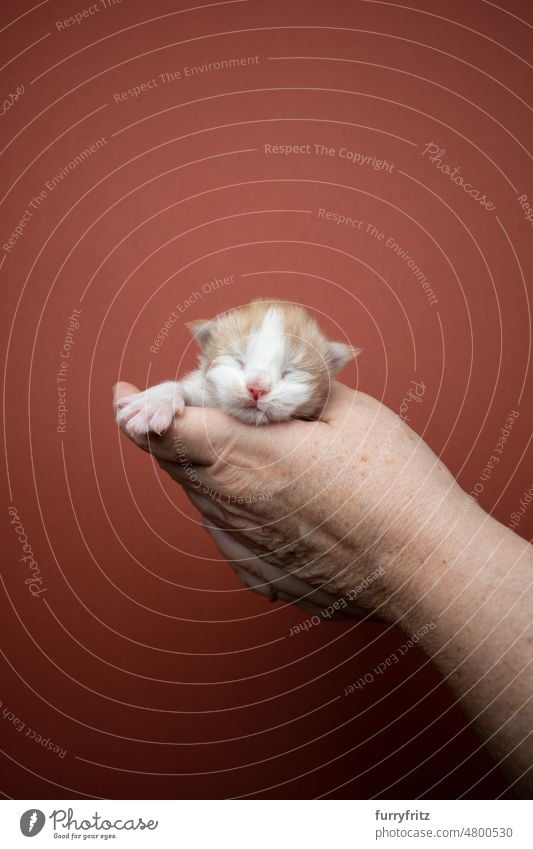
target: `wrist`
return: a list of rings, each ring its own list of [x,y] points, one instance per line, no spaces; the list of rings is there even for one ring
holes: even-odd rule
[[[392,540],[381,553],[381,561],[385,570],[384,585],[387,594],[382,603],[382,616],[388,621],[394,621],[403,631],[414,632],[435,619],[444,608],[449,600],[459,595],[465,605],[471,603],[475,605],[480,590],[472,580],[471,562],[464,552],[474,547],[478,557],[483,558],[487,546],[487,524],[498,525],[475,503],[470,503],[467,496],[446,470],[437,487],[434,480],[401,510],[391,535]]]
[[[384,607],[387,619],[394,617],[401,630],[412,632],[430,621],[437,623],[427,640],[427,649],[432,653],[445,644],[460,651],[467,646],[470,639],[470,625],[473,615],[484,620],[487,632],[492,630],[506,609],[512,606],[516,600],[532,566],[532,548],[528,543],[487,513],[457,485],[444,494],[425,501],[424,515],[419,514],[418,522],[407,523],[409,540],[397,558],[397,568],[391,569],[388,584],[391,594]]]

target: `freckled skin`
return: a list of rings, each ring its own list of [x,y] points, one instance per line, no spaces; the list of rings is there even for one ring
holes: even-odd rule
[[[533,795],[530,681],[527,666],[531,659],[532,546],[473,504],[465,511],[466,495],[432,451],[396,414],[372,398],[334,382],[331,396],[317,422],[288,421],[258,429],[244,424],[220,410],[188,407],[164,436],[134,436],[123,428],[139,447],[151,452],[161,465],[185,490],[213,529],[213,538],[246,582],[265,576],[259,591],[270,584],[280,587],[280,596],[308,606],[311,595],[296,587],[294,580],[304,579],[315,592],[349,593],[375,569],[383,573],[358,595],[357,603],[411,635],[431,622],[435,626],[419,642],[440,670],[505,773],[523,795]],[[176,458],[175,439],[182,441],[202,488],[198,489]],[[134,386],[118,384],[115,402],[137,390]],[[235,503],[235,498],[257,496],[247,503]]]

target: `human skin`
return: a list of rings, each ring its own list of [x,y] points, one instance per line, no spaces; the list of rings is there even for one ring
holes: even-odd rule
[[[275,587],[280,596],[317,612],[334,598],[353,597],[357,587],[357,605],[402,630],[408,636],[427,631],[418,643],[444,676],[470,720],[519,795],[533,796],[533,708],[531,697],[533,546],[496,521],[468,497],[429,446],[395,413],[368,395],[335,383],[319,422],[292,421],[260,427],[246,425],[217,409],[187,408],[165,435],[135,439],[182,486],[201,513],[214,540],[244,581],[267,593]],[[138,389],[121,382],[115,388],[115,400]]]

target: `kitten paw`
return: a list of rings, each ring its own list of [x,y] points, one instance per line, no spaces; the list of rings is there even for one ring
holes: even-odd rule
[[[183,393],[179,384],[174,382],[168,382],[150,388],[144,391],[123,397],[118,401],[116,418],[119,425],[123,426],[133,436],[139,436],[152,432],[160,435],[170,428],[175,415],[183,413],[185,405]]]

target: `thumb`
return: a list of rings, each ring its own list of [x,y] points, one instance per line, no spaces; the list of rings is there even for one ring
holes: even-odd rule
[[[162,461],[182,463],[190,462],[197,465],[212,465],[235,439],[244,438],[245,425],[219,409],[203,407],[186,407],[183,413],[175,418],[169,430],[161,435],[150,433],[143,439],[135,438],[122,426],[122,431],[129,439]],[[116,412],[120,402],[128,396],[140,392],[137,386],[120,380],[113,388],[113,405]]]
[[[126,397],[129,395],[137,393],[141,391],[137,386],[124,381],[120,381],[113,386],[112,394],[113,396],[113,406],[116,411],[118,403],[121,399]]]

